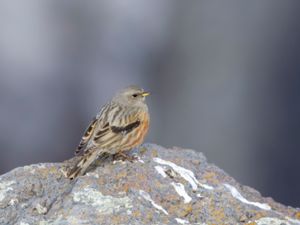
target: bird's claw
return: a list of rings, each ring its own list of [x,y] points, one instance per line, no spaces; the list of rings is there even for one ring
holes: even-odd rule
[[[124,153],[120,152],[121,153],[118,153],[113,156],[113,160],[120,160],[124,161],[126,160],[130,162],[134,162],[134,161],[138,160],[138,156],[134,155],[130,155],[130,156]]]

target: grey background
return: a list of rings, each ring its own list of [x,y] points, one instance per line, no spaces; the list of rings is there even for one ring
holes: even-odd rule
[[[145,1],[137,0],[67,1],[7,1],[0,1],[0,173],[4,173],[18,166],[39,162],[60,161],[70,158],[88,122],[116,90],[131,84],[138,84],[153,93],[148,102],[152,118],[151,129],[146,141],[168,146],[180,146],[204,152],[209,161],[218,165],[242,183],[253,187],[280,202],[300,207],[299,151],[300,143],[300,26],[299,1],[256,0],[252,1],[193,1],[159,0]]]

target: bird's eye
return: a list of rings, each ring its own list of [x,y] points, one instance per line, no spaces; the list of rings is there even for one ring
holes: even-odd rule
[[[133,94],[132,97],[135,98],[139,95],[136,94]]]

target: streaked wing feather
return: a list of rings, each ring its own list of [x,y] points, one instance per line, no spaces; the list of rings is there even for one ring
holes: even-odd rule
[[[122,127],[112,126],[111,128],[112,132],[117,133],[127,134],[129,133],[139,126],[141,122],[138,120],[136,121],[131,123],[127,125]]]
[[[85,131],[83,137],[82,137],[80,142],[76,150],[75,151],[75,155],[78,155],[82,153],[83,151],[83,146],[84,148],[92,136],[95,129],[96,122],[99,120],[95,117],[94,117],[92,121],[90,123],[88,127]]]
[[[105,129],[101,129],[97,130],[93,138],[93,143],[100,148],[118,148],[125,134],[127,134],[131,132],[141,125],[138,117],[137,116],[138,114],[134,112],[127,116],[123,115],[121,119],[120,116],[114,116],[114,112],[116,112],[120,115],[120,111],[117,110],[113,111],[114,110],[110,111],[113,112],[108,118],[112,118],[114,119],[106,123]]]

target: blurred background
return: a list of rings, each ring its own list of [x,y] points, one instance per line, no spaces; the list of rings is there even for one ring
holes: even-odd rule
[[[151,129],[146,141],[156,143],[167,147],[178,146],[204,152],[209,161],[216,164],[242,183],[256,188],[265,196],[271,196],[279,202],[293,206],[300,206],[300,25],[300,1],[285,0],[219,1],[210,0],[204,1],[155,0],[149,1],[133,0],[73,1],[20,1],[8,0],[0,3],[0,174],[4,173],[16,167],[39,162],[56,162],[65,160],[73,156],[73,152],[90,120],[105,102],[119,89],[132,84],[140,85],[154,94],[148,99],[152,120]]]

